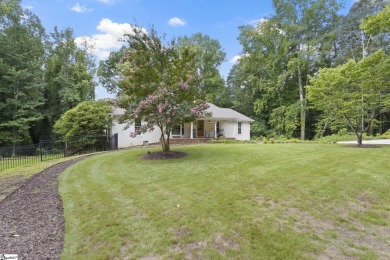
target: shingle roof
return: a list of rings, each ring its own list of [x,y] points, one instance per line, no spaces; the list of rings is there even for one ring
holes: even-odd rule
[[[232,109],[228,108],[221,108],[213,104],[209,103],[208,102],[209,107],[206,112],[211,112],[212,114],[210,118],[205,118],[205,120],[209,119],[222,120],[230,120],[240,122],[253,122],[254,120]],[[116,107],[114,108],[113,106],[113,110],[111,114],[115,116],[120,116],[124,114],[125,110],[121,108]]]
[[[209,103],[208,102],[209,107],[206,112],[211,112],[212,114],[211,119],[225,120],[229,120],[245,122],[253,122],[254,120],[232,109],[228,108],[221,108],[213,104]]]

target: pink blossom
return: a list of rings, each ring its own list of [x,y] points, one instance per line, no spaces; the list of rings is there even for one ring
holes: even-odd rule
[[[134,132],[130,132],[129,134],[130,138],[134,138],[135,137],[135,133]]]

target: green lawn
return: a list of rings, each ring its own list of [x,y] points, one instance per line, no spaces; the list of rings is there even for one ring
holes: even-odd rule
[[[244,145],[232,144],[208,144],[173,148],[173,150],[188,152],[188,156],[182,159],[165,161],[143,161],[138,158],[147,150],[131,150],[106,154],[87,159],[67,169],[60,177],[60,190],[64,203],[66,226],[65,246],[62,258],[67,259],[176,259],[190,258],[197,259],[313,259],[320,258],[385,259],[390,257],[390,147],[374,148],[357,148],[334,145],[302,144]]]
[[[86,155],[81,155],[77,156],[55,159],[48,160],[42,161],[33,161],[29,164],[23,165],[22,164],[17,167],[12,167],[8,169],[2,170],[0,172],[0,202],[7,196],[17,189],[27,181],[34,175],[44,170],[49,167],[61,162],[73,159],[82,156]]]

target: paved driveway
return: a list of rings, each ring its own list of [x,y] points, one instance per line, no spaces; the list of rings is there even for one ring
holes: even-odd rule
[[[362,144],[389,144],[390,146],[390,139],[386,139],[370,140],[364,140],[364,138]],[[340,144],[357,144],[357,141],[345,141],[343,142],[337,142]]]

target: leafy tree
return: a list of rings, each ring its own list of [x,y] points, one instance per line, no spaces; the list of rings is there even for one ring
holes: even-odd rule
[[[99,67],[97,73],[97,74],[99,78],[99,83],[110,93],[114,94],[118,92],[118,88],[119,74],[118,65],[121,61],[124,52],[125,52],[126,48],[122,47],[119,51],[115,52],[110,52],[110,54],[107,60],[101,61],[99,63]]]
[[[279,23],[282,34],[287,39],[285,47],[286,49],[286,54],[288,58],[287,65],[284,75],[279,78],[284,81],[290,79],[294,81],[298,89],[300,109],[300,137],[303,141],[306,135],[307,107],[307,99],[304,86],[309,84],[310,75],[314,75],[318,69],[318,65],[322,66],[327,53],[331,47],[330,43],[332,39],[335,22],[337,19],[337,12],[340,7],[339,3],[334,0],[319,0],[315,1],[299,0],[294,0],[290,1],[284,0],[274,0],[273,3],[276,13],[273,19]]]
[[[364,30],[367,33],[372,35],[376,35],[380,33],[390,33],[390,4],[389,4],[383,8],[378,14],[374,15],[370,15],[366,18],[362,20],[360,27],[360,29]]]
[[[206,93],[206,97],[207,101],[217,104],[222,101],[223,97],[221,95],[224,90],[224,80],[221,76],[218,69],[226,57],[226,53],[222,49],[218,41],[200,33],[196,33],[190,37],[186,36],[178,38],[177,48],[190,48],[195,54],[195,64],[198,74],[198,76],[201,80],[201,90]]]
[[[96,83],[94,82],[95,66],[91,53],[91,47],[84,43],[84,47],[77,47],[72,29],[66,28],[63,32],[54,27],[54,33],[51,34],[52,40],[50,46],[45,68],[45,76],[46,86],[44,91],[46,100],[44,108],[45,117],[41,124],[41,135],[46,136],[47,138],[51,136],[52,127],[57,120],[61,117],[61,115],[81,102],[94,99],[94,90]]]
[[[109,114],[110,110],[110,103],[103,101],[85,101],[80,103],[75,107],[69,110],[63,114],[59,120],[57,120],[54,126],[54,131],[58,134],[66,138],[69,138],[77,136],[88,136],[102,134],[110,127],[111,119]]]
[[[157,126],[161,132],[161,142],[163,151],[167,152],[170,151],[169,141],[171,132],[174,125],[206,116],[205,109],[209,106],[204,102],[205,94],[201,88],[203,82],[198,73],[196,63],[196,52],[191,47],[180,47],[179,49],[175,40],[165,43],[163,38],[158,36],[156,31],[152,28],[148,33],[141,29],[135,26],[134,33],[125,35],[128,46],[121,61],[119,88],[120,106],[126,109],[126,113],[121,120],[133,121],[142,118],[146,120],[145,124],[141,126],[140,132],[152,131]],[[133,133],[134,136],[139,133]]]
[[[362,146],[362,134],[368,131],[376,116],[380,112],[389,111],[390,107],[390,58],[382,51],[378,51],[373,54],[365,58],[358,62],[351,60],[347,63],[334,68],[326,68],[319,71],[318,75],[312,78],[311,85],[307,87],[309,94],[309,99],[315,108],[323,111],[323,118],[335,122],[343,122],[356,134],[358,146]]]
[[[44,86],[42,78],[43,70],[45,33],[38,17],[27,10],[23,10],[20,5],[20,1],[12,0],[0,2],[0,95],[0,145],[15,145],[19,143],[31,142],[29,131],[43,117],[39,107],[43,104],[43,88]]]
[[[343,64],[350,59],[358,61],[380,49],[383,49],[388,55],[390,51],[389,45],[390,47],[389,37],[382,34],[375,36],[365,33],[360,27],[362,19],[365,19],[371,15],[377,14],[386,4],[387,0],[378,0],[374,1],[370,0],[361,0],[359,1],[355,1],[348,13],[348,14],[342,17],[339,29],[337,30],[338,38],[335,44],[335,64],[338,65]]]
[[[273,0],[275,14],[271,16],[254,27],[250,26],[241,26],[239,40],[243,47],[241,58],[236,66],[232,70],[228,78],[228,86],[234,90],[234,108],[254,117],[256,122],[264,122],[265,128],[269,129],[268,133],[281,134],[289,136],[298,134],[295,128],[300,127],[300,137],[304,139],[309,128],[306,122],[310,122],[307,115],[307,98],[304,86],[309,83],[310,76],[315,74],[319,68],[330,66],[332,46],[335,39],[335,30],[339,19],[337,12],[339,5],[336,1],[315,1],[299,0],[293,1]],[[281,118],[288,114],[288,121]],[[296,108],[299,100],[299,112]]]

